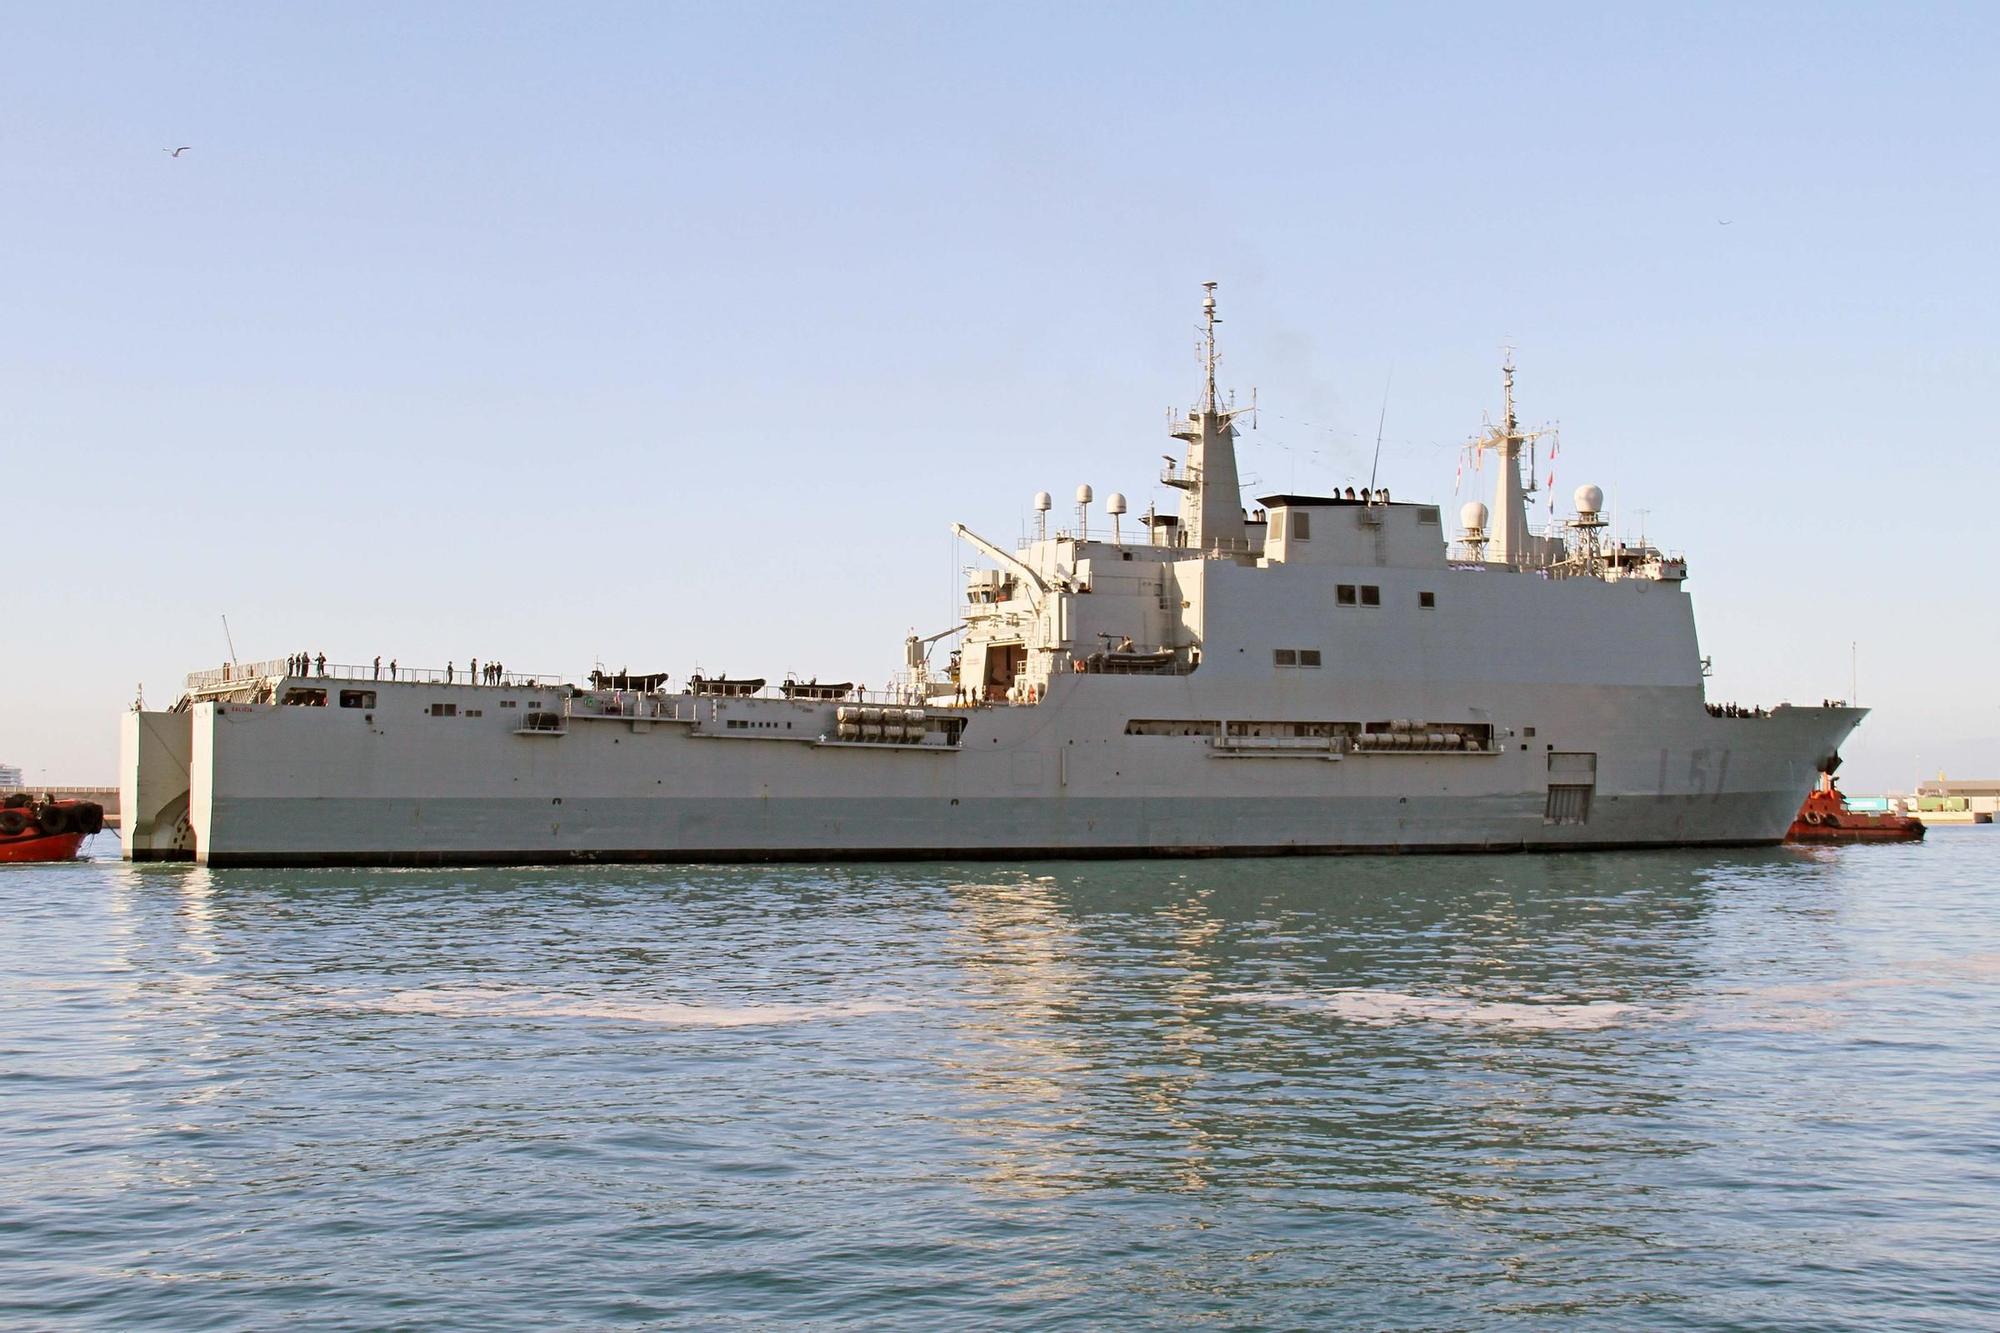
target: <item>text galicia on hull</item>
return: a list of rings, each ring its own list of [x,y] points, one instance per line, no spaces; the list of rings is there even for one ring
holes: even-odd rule
[[[1048,494],[1037,494],[1038,533],[1011,552],[953,525],[995,567],[970,574],[960,625],[905,644],[905,670],[889,691],[863,697],[844,685],[729,679],[594,674],[587,685],[486,671],[479,681],[290,659],[194,674],[175,709],[127,714],[121,754],[125,855],[262,865],[1261,854],[1562,849],[1777,842],[1865,710],[1840,705],[1744,709],[1709,706],[1683,560],[1655,548],[1604,543],[1601,492],[1579,487],[1576,517],[1537,533],[1526,522],[1534,434],[1517,426],[1509,363],[1502,419],[1477,442],[1499,465],[1494,505],[1465,505],[1457,542],[1448,541],[1437,506],[1391,500],[1386,490],[1241,499],[1234,446],[1239,408],[1217,395],[1213,284],[1208,284],[1206,374],[1199,405],[1171,428],[1186,450],[1159,479],[1181,495],[1177,513],[1146,512],[1128,542],[1123,495],[1107,496],[1110,535],[1089,528],[1090,488],[1079,488],[1076,530],[1047,532]],[[963,636],[947,668],[930,665],[939,641]]]

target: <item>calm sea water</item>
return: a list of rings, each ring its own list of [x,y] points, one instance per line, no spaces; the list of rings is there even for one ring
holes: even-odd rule
[[[1720,853],[1171,863],[386,872],[222,872],[101,862],[0,873],[0,1323],[40,1328],[695,1326],[1393,1328],[1965,1328],[2000,1321],[2000,830],[1941,830],[1920,847]]]

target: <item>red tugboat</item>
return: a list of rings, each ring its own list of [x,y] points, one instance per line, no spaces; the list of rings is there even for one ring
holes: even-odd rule
[[[0,863],[65,861],[75,858],[84,839],[104,828],[104,807],[92,801],[44,799],[38,802],[23,792],[0,798]]]
[[[1810,794],[1788,832],[1786,841],[1801,843],[1836,842],[1902,842],[1921,840],[1925,833],[1925,825],[1917,818],[1902,814],[1849,810],[1831,774],[1822,774],[1817,789]]]

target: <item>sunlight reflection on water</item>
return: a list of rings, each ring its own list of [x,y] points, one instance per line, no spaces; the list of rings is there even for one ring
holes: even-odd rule
[[[0,1317],[15,1323],[259,1327],[308,1314],[358,1326],[745,1325],[800,1319],[875,1327],[1588,1324],[1965,1327],[2000,1315],[1989,1241],[2000,1220],[1990,1099],[2000,939],[1988,895],[2000,839],[1970,831],[1912,848],[1480,859],[390,872],[225,872],[100,862],[0,874],[12,937],[0,994]]]

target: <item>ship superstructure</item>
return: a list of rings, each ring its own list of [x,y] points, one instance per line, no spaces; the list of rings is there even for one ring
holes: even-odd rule
[[[1511,360],[1504,371],[1502,419],[1479,442],[1498,457],[1494,505],[1466,504],[1454,542],[1436,505],[1391,500],[1386,490],[1241,498],[1235,451],[1237,408],[1218,394],[1214,284],[1204,294],[1204,379],[1198,403],[1171,427],[1185,448],[1159,479],[1180,493],[1177,513],[1146,512],[1128,534],[1126,497],[1112,493],[1094,530],[1090,487],[1079,488],[1076,527],[1049,532],[1050,495],[1036,495],[1037,534],[1012,550],[953,525],[992,565],[969,573],[961,624],[908,642],[895,688],[865,696],[839,685],[596,674],[588,684],[489,673],[478,683],[278,661],[196,674],[176,709],[126,716],[122,802],[127,856],[251,864],[1153,855],[1498,850],[1777,842],[1864,710],[1836,705],[1724,711],[1707,705],[1684,560],[1647,545],[1606,547],[1600,491],[1578,488],[1576,517],[1552,532],[1529,531]]]

